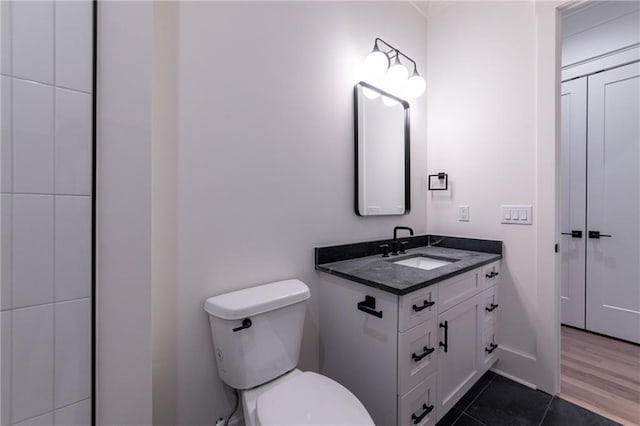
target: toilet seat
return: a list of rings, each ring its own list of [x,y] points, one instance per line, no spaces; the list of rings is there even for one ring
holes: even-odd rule
[[[295,376],[272,388],[260,395],[257,401],[256,415],[259,426],[294,425],[298,426],[307,425],[361,425],[374,426],[373,421],[360,401],[348,390],[338,383],[324,376],[311,372],[305,372]]]

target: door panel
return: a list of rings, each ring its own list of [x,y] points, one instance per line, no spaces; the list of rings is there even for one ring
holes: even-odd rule
[[[612,237],[588,238],[586,264],[587,326],[589,330],[640,343],[640,172],[640,63],[636,63],[590,76],[588,83],[588,161],[587,193],[588,231],[596,231]]]
[[[587,77],[562,83],[561,112],[561,202],[561,259],[562,263],[561,290],[561,323],[581,328],[585,328],[585,246],[586,170],[587,120]],[[582,232],[581,238],[570,235],[573,230]]]

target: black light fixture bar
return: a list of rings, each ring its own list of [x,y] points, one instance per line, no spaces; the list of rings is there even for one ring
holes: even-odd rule
[[[414,70],[417,70],[417,65],[415,61],[411,58],[409,57],[397,48],[393,46],[379,37],[376,37],[375,42],[375,46],[377,47],[379,41],[391,49],[383,52],[391,59],[393,56],[388,54],[392,53],[390,52],[395,52],[396,56],[400,55],[412,63],[414,67]]]

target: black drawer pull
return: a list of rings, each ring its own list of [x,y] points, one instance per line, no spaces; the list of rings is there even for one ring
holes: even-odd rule
[[[411,418],[413,422],[414,425],[420,423],[424,418],[426,416],[433,410],[434,406],[435,405],[426,406],[428,405],[424,404],[423,403],[422,410],[424,410],[420,415],[412,414]]]
[[[491,303],[489,307],[485,307],[485,309],[487,312],[491,312],[495,310],[499,305],[497,304]]]
[[[414,312],[418,312],[435,305],[435,302],[433,301],[429,301],[425,300],[421,306],[413,305],[412,308]]]
[[[439,346],[443,347],[445,352],[449,351],[448,350],[448,321],[444,321],[439,324],[439,328],[444,328],[444,342],[439,342]]]
[[[488,280],[489,279],[493,278],[499,275],[499,272],[492,271],[492,272],[488,273],[490,274],[485,274],[485,276]]]
[[[600,231],[588,231],[588,237],[594,239],[598,239],[601,237],[611,237],[611,235],[609,234],[601,234]]]
[[[485,352],[488,354],[491,354],[498,346],[497,344],[493,343],[491,343],[489,347],[490,348],[485,348]]]
[[[435,348],[429,348],[425,345],[423,348],[423,353],[422,353],[418,355],[414,353],[412,355],[412,360],[416,362],[418,362],[424,358],[425,357],[434,352]]]
[[[249,328],[252,326],[252,322],[251,319],[247,318],[246,318],[242,321],[242,325],[238,327],[232,329],[233,332],[237,332],[241,330]]]
[[[376,302],[374,297],[366,295],[365,300],[357,303],[357,309],[366,313],[374,316],[379,318],[383,318],[383,312],[375,310],[376,306]]]

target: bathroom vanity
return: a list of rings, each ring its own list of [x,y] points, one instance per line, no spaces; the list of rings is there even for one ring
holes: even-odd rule
[[[378,425],[435,425],[498,359],[499,331],[498,327],[501,242],[445,237],[437,247],[427,246],[428,236],[418,236],[404,239],[405,253],[383,257],[386,241],[376,241],[338,246],[316,248],[316,269],[323,272],[320,276],[320,360],[322,372],[350,389],[363,403]]]

